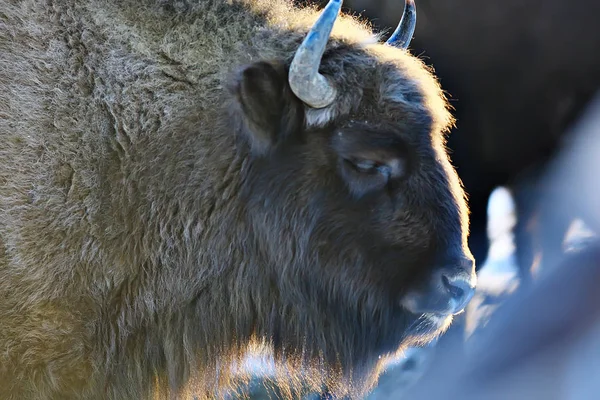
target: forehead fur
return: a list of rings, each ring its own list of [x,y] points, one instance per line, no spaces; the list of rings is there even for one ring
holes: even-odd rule
[[[321,67],[322,73],[333,82],[338,90],[338,96],[333,104],[323,109],[306,108],[307,121],[309,125],[320,126],[337,117],[350,114],[357,114],[366,118],[386,116],[391,119],[395,117],[394,110],[401,110],[405,113],[426,114],[432,119],[432,132],[446,132],[454,122],[445,96],[432,72],[423,62],[406,51],[380,43],[366,45],[362,43],[350,43],[346,40],[332,39],[329,49],[325,54]]]
[[[374,114],[389,113],[391,109],[400,107],[418,113],[426,113],[431,116],[433,123],[432,130],[436,132],[444,132],[455,122],[450,114],[447,101],[431,70],[422,61],[407,51],[390,46],[382,42],[380,35],[373,32],[372,28],[366,20],[347,15],[341,14],[336,21],[321,66],[321,72],[337,86],[339,92],[336,101],[330,106],[319,110],[306,106],[306,118],[308,126],[323,126],[333,119],[345,115],[370,111]],[[285,30],[307,32],[321,14],[314,8],[310,7],[294,11],[294,18],[288,18],[291,5],[275,1],[276,6],[269,10],[269,23]],[[262,7],[273,2],[259,2],[254,5]],[[365,96],[365,91],[369,89],[371,96]]]

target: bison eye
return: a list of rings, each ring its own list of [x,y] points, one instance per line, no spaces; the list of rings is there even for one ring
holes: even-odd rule
[[[341,170],[344,180],[352,195],[359,198],[367,194],[383,190],[388,184],[390,180],[400,176],[401,172],[401,163],[399,159],[390,160],[392,164],[368,159],[349,157],[342,159],[341,166]]]
[[[362,129],[349,129],[337,131],[332,137],[332,148],[338,156],[338,166],[342,177],[351,194],[357,198],[370,194],[381,193],[392,181],[396,181],[405,177],[408,168],[407,147],[397,136],[385,131],[377,131],[366,127]]]
[[[356,159],[349,159],[345,161],[351,165],[358,172],[365,174],[371,175],[376,174],[380,174],[389,179],[391,172],[391,167],[381,163],[372,160]]]

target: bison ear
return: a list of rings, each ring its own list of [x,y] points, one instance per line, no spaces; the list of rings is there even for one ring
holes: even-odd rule
[[[238,115],[242,120],[242,128],[250,143],[253,153],[265,154],[296,129],[301,120],[302,109],[292,95],[287,82],[287,76],[284,66],[267,62],[258,62],[242,68],[235,77],[230,88],[236,99]]]

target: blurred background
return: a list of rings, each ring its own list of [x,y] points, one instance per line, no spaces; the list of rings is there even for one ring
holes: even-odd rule
[[[451,157],[468,194],[471,213],[470,247],[476,259],[479,279],[477,294],[464,314],[459,316],[445,335],[428,347],[409,349],[403,356],[391,362],[368,399],[594,399],[600,399],[600,251],[596,243],[600,225],[600,18],[600,0],[417,0],[417,27],[409,50],[433,68],[449,98],[457,123],[448,140]],[[386,39],[398,25],[404,8],[403,0],[345,0],[343,10],[367,20]],[[275,371],[267,355],[250,356],[240,370],[251,372],[252,379],[237,393],[222,395],[229,399],[276,399],[284,397],[267,382]],[[327,399],[326,390],[303,398]],[[322,7],[327,1],[295,1]]]

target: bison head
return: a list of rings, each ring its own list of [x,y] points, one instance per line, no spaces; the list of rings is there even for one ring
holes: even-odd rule
[[[442,332],[469,301],[475,288],[474,262],[467,247],[468,213],[462,189],[445,150],[444,135],[452,121],[437,82],[419,60],[405,52],[414,28],[414,2],[407,1],[407,11],[394,36],[385,44],[362,44],[331,33],[342,2],[331,0],[296,52],[286,58],[254,62],[238,71],[229,87],[235,100],[230,119],[251,159],[244,176],[242,195],[245,201],[248,221],[248,254],[266,279],[261,280],[261,290],[270,292],[268,305],[259,294],[252,300],[259,319],[254,328],[259,335],[271,338],[279,355],[300,348],[305,359],[323,359],[356,377],[372,367],[380,356],[404,346],[426,342]]]

